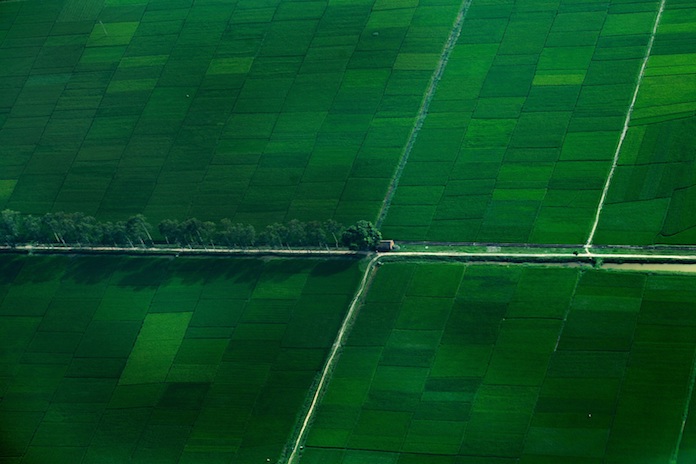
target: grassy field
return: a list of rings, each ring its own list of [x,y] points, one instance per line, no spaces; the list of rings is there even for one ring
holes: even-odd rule
[[[469,3],[458,0],[0,0],[0,207],[32,214],[71,210],[113,222],[142,212],[154,224],[165,218],[229,219],[260,227],[276,221],[335,219],[346,224],[377,219],[459,9]],[[310,464],[692,464],[696,457],[696,401],[692,401],[696,355],[695,276],[532,266],[391,263],[380,266],[309,431],[301,461]],[[362,265],[349,260],[1,256],[0,261],[0,464],[280,462],[360,278]],[[473,0],[419,131],[382,228],[387,239],[577,244],[587,241],[647,49],[660,0]],[[596,244],[693,244],[696,239],[695,114],[696,7],[691,0],[667,0],[596,235]]]
[[[693,207],[696,203],[696,178],[694,174],[695,157],[691,148],[696,145],[696,88],[692,80],[696,69],[693,63],[696,56],[696,11],[691,4],[668,2],[656,40],[655,48],[647,65],[644,79],[639,93],[625,147],[622,151],[616,173],[599,223],[596,239],[597,243],[668,244],[696,244],[696,218]]]
[[[30,213],[64,210],[79,211],[111,220],[142,212],[155,223],[162,219],[193,216],[212,220],[224,217],[258,226],[289,219],[318,220],[334,218],[347,224],[359,219],[375,219],[459,3],[455,1],[368,0],[299,2],[275,0],[196,1],[98,0],[31,1],[0,4],[0,89],[0,206]]]
[[[693,456],[693,421],[691,417],[679,450],[683,414],[690,399],[695,352],[694,277],[685,276],[538,267],[443,264],[391,264],[381,266],[334,374],[306,443],[302,463],[497,463],[645,463],[690,462]]]
[[[278,221],[336,219],[347,224],[377,216],[461,2],[457,0],[233,1],[64,0],[0,1],[0,207],[28,213],[79,211],[110,221],[143,212],[154,224],[165,218],[230,219],[259,226]],[[473,1],[415,144],[384,225],[384,233],[392,238],[490,242],[583,243],[587,239],[655,20],[659,1],[582,3],[530,0],[520,4]],[[669,0],[663,16],[616,175],[597,234],[598,243],[693,243],[696,218],[685,212],[694,201],[692,116],[696,103],[692,78],[696,9],[690,2]]]
[[[217,259],[19,257],[0,257],[0,462],[7,463],[180,463],[257,462],[276,461],[284,448],[315,375],[322,366],[359,276],[356,263],[350,260],[320,261]]]
[[[653,0],[641,2],[604,3],[528,2],[503,6],[474,1],[403,175],[384,226],[384,233],[393,238],[434,240],[528,243],[584,243],[588,236],[623,125],[660,2]],[[655,43],[632,123],[638,126],[628,135],[632,143],[621,157],[626,166],[619,171],[610,204],[603,216],[598,239],[604,243],[693,243],[694,215],[684,214],[684,205],[693,200],[692,147],[693,121],[680,119],[693,115],[695,87],[693,83],[694,5],[689,2],[669,2]],[[646,132],[642,157],[633,155]],[[665,220],[665,210],[673,210]]]

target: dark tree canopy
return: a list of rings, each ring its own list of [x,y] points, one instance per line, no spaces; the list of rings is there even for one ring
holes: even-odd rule
[[[382,238],[381,233],[371,222],[362,220],[349,227],[343,232],[342,239],[343,245],[353,250],[370,250],[374,249]]]
[[[347,228],[334,220],[303,222],[295,219],[285,223],[272,223],[258,233],[251,224],[234,223],[228,219],[223,219],[218,222],[202,221],[196,218],[189,218],[184,220],[166,219],[160,222],[157,227],[160,237],[169,245],[196,247],[221,246],[236,248],[245,248],[254,246],[278,248],[301,247],[323,248],[344,246],[357,250],[374,249],[382,236],[374,225],[367,221],[360,221]],[[147,246],[156,244],[151,234],[152,226],[142,214],[135,215],[125,221],[109,222],[99,222],[94,217],[79,213],[48,213],[41,216],[24,215],[12,210],[0,211],[0,245],[14,246],[21,244],[48,244],[88,246]]]

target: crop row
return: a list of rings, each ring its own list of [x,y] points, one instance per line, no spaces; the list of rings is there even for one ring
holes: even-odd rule
[[[0,99],[0,206],[35,214],[51,211],[82,211],[103,220],[118,221],[141,212],[156,221],[196,216],[209,221],[225,217],[260,228],[275,222],[331,217],[343,223],[376,216],[432,70],[455,13],[454,5],[423,5],[362,2],[333,4],[270,2],[261,5],[245,2],[221,5],[181,3],[165,10],[147,2],[80,9],[72,6],[48,9],[36,20],[32,9],[3,4],[3,38],[0,54],[7,63],[0,72],[4,92]]]
[[[693,116],[696,105],[696,89],[693,84],[693,60],[696,55],[696,13],[691,5],[667,2],[637,98],[631,122],[607,199],[598,227],[596,242],[607,244],[625,242],[636,244],[666,243],[671,244],[692,244],[696,239],[696,217],[691,206],[696,203],[696,179],[693,175],[696,158],[689,148],[695,145],[696,120]]]
[[[688,463],[690,443],[679,447],[683,414],[690,401],[695,339],[689,335],[696,321],[688,307],[694,296],[693,277],[565,269],[392,263],[381,266],[339,361],[310,432],[302,462],[426,462],[448,463],[477,462],[496,455],[499,462],[600,462],[667,461],[678,456]]]
[[[556,243],[585,243],[612,160],[656,15],[659,1],[613,7],[540,5],[531,12],[514,6],[491,16],[488,5],[472,2],[461,36],[451,56],[405,170],[383,228],[387,236],[401,238],[460,241]]]
[[[3,256],[0,260],[0,344],[1,374],[0,429],[2,433],[0,460],[31,460],[60,463],[142,460],[221,461],[266,462],[267,457],[277,460],[293,427],[297,413],[333,339],[358,276],[353,262],[226,260],[190,260],[98,258],[40,258]]]

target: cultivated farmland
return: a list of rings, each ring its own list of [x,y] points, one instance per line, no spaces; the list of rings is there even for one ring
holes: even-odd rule
[[[693,458],[693,417],[687,424],[682,438],[682,422],[691,400],[696,342],[693,303],[696,299],[695,277],[541,267],[391,263],[380,267],[308,436],[303,463],[542,463],[599,462],[666,463],[679,455],[681,464]]]
[[[31,215],[68,210],[115,222],[143,213],[153,225],[164,219],[230,220],[255,226],[291,221],[378,221],[388,239],[487,243],[495,251],[506,243],[587,245],[574,267],[419,262],[424,256],[370,257],[360,263],[344,257],[281,259],[282,250],[263,250],[262,258],[193,258],[185,255],[155,258],[115,256],[0,256],[0,463],[135,463],[288,462],[290,449],[300,451],[291,464],[600,464],[691,464],[696,458],[695,379],[696,371],[696,280],[688,275],[589,269],[592,245],[693,245],[696,238],[695,116],[696,5],[687,0],[0,0],[0,207]],[[669,248],[668,262],[694,250]]]
[[[598,243],[620,243],[645,244],[661,243],[686,245],[696,243],[696,221],[694,215],[696,200],[696,185],[694,148],[696,144],[696,87],[694,83],[696,48],[696,10],[668,4],[656,40],[654,50],[648,62],[634,111],[633,121],[627,137],[600,221],[596,239]]]
[[[111,220],[142,212],[155,223],[166,218],[230,219],[259,226],[291,219],[309,220],[334,218],[344,223],[376,218],[429,79],[457,10],[458,2],[396,2],[392,1],[304,2],[244,0],[230,2],[90,1],[0,3],[0,87],[0,206],[25,212],[78,211]]]
[[[584,243],[587,239],[620,136],[657,14],[659,1],[610,3],[526,2],[524,7],[494,5],[474,1],[409,159],[384,224],[384,234],[398,238],[487,242]],[[617,173],[618,186],[611,191],[607,211],[603,214],[599,237],[603,243],[688,243],[695,223],[692,216],[681,214],[693,188],[693,123],[689,117],[696,108],[691,60],[696,34],[693,21],[694,7],[683,2],[668,2],[639,96],[629,140],[621,159],[626,166]],[[640,148],[640,140],[646,140],[642,158],[631,154]],[[664,219],[671,198],[674,213]]]
[[[0,263],[0,462],[63,463],[150,462],[265,462],[279,458],[315,375],[321,367],[359,276],[354,261],[243,260],[138,258],[29,258],[4,256]]]

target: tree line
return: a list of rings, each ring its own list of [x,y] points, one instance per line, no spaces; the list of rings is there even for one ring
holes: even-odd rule
[[[357,250],[373,249],[382,237],[379,231],[370,221],[359,221],[347,227],[333,220],[304,222],[297,220],[271,224],[257,232],[253,225],[238,223],[225,219],[215,222],[190,218],[183,220],[165,219],[158,224],[157,230],[167,245],[195,247],[219,246],[233,248],[266,247],[276,248],[307,247],[315,248],[342,247]],[[0,213],[0,243],[10,246],[29,244],[93,246],[151,246],[156,244],[152,235],[153,227],[141,213],[122,221],[103,222],[83,213],[48,213],[39,216],[22,214],[12,210],[5,210]]]

